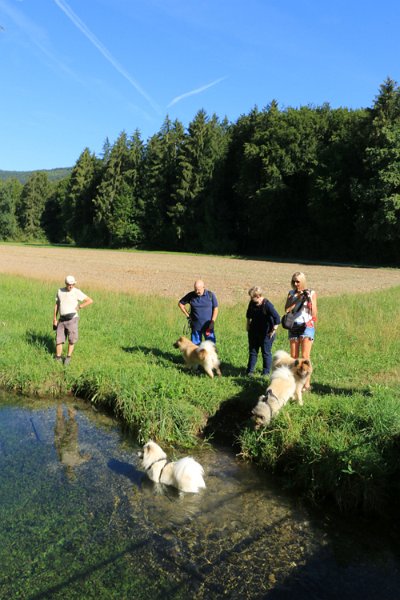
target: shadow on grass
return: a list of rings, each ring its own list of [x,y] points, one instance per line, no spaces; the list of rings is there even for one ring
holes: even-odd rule
[[[327,395],[345,396],[350,397],[356,394],[361,395],[365,397],[372,397],[373,395],[371,391],[367,389],[357,388],[352,388],[336,387],[328,385],[316,383],[312,383],[312,391],[314,394],[322,396]]]
[[[136,353],[141,353],[145,355],[152,355],[163,360],[164,361],[171,362],[175,364],[181,364],[181,357],[172,352],[167,352],[163,351],[158,348],[153,348],[137,345],[138,346],[125,347],[121,347],[124,352],[135,354]]]
[[[26,333],[26,340],[30,345],[44,349],[50,354],[54,354],[55,350],[55,341],[54,336],[48,334],[44,334],[36,332],[32,330],[28,330]]]
[[[138,353],[144,354],[146,356],[153,356],[159,359],[161,364],[166,363],[175,365],[182,373],[189,373],[193,376],[199,376],[204,374],[203,369],[194,370],[190,370],[185,367],[183,360],[180,354],[175,354],[171,352],[167,352],[163,351],[158,348],[151,348],[143,346],[137,346],[131,347],[122,347],[122,351],[133,354]]]
[[[258,379],[260,380],[243,377],[241,382],[242,388],[238,394],[231,398],[221,403],[217,411],[208,418],[206,425],[203,431],[204,436],[212,440],[235,446],[236,446],[238,437],[243,428],[251,424],[251,411],[257,403],[259,396],[265,392],[266,382],[263,378]]]
[[[158,348],[141,346],[137,345],[138,346],[122,347],[123,352],[135,354],[136,353],[141,353],[145,355],[150,355],[159,358],[163,361],[177,365],[181,367],[184,372],[190,372],[184,366],[183,359],[179,351],[171,352],[162,351]],[[223,375],[238,377],[244,375],[244,368],[240,368],[225,362],[221,362],[221,370]],[[202,373],[201,368],[197,372],[198,374]],[[193,374],[197,373],[193,370]]]

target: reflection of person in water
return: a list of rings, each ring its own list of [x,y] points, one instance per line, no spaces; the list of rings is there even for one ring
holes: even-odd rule
[[[76,420],[76,412],[73,407],[68,407],[68,419],[64,416],[63,408],[60,403],[57,407],[55,429],[55,446],[59,460],[66,468],[66,472],[68,479],[72,480],[76,478],[74,468],[90,460],[91,456],[87,454],[82,454],[79,452],[78,439],[78,424]]]

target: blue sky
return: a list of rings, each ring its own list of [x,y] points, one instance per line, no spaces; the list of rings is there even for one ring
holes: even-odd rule
[[[0,100],[0,170],[29,170],[73,166],[85,146],[100,156],[106,137],[112,144],[123,129],[130,135],[138,128],[144,141],[159,130],[167,114],[187,126],[199,109],[234,121],[257,105],[260,109],[276,98],[281,108],[328,102],[333,107],[357,108],[371,106],[382,82],[388,75],[399,83],[400,55],[400,4],[398,0],[334,0],[160,0],[0,0],[1,87]]]

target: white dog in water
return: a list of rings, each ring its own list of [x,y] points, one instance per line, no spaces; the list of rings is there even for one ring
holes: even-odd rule
[[[184,492],[197,493],[201,489],[206,487],[203,477],[204,473],[203,467],[191,457],[186,457],[174,462],[169,462],[165,453],[158,444],[151,440],[143,446],[142,451],[138,453],[142,461],[143,466],[146,470],[149,478],[154,482],[161,483],[172,486]]]

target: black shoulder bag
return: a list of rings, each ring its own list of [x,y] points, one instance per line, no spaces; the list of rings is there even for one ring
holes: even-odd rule
[[[284,329],[291,330],[298,325],[295,321],[300,316],[305,300],[303,297],[300,302],[298,302],[292,310],[286,313],[281,319],[281,324]]]

